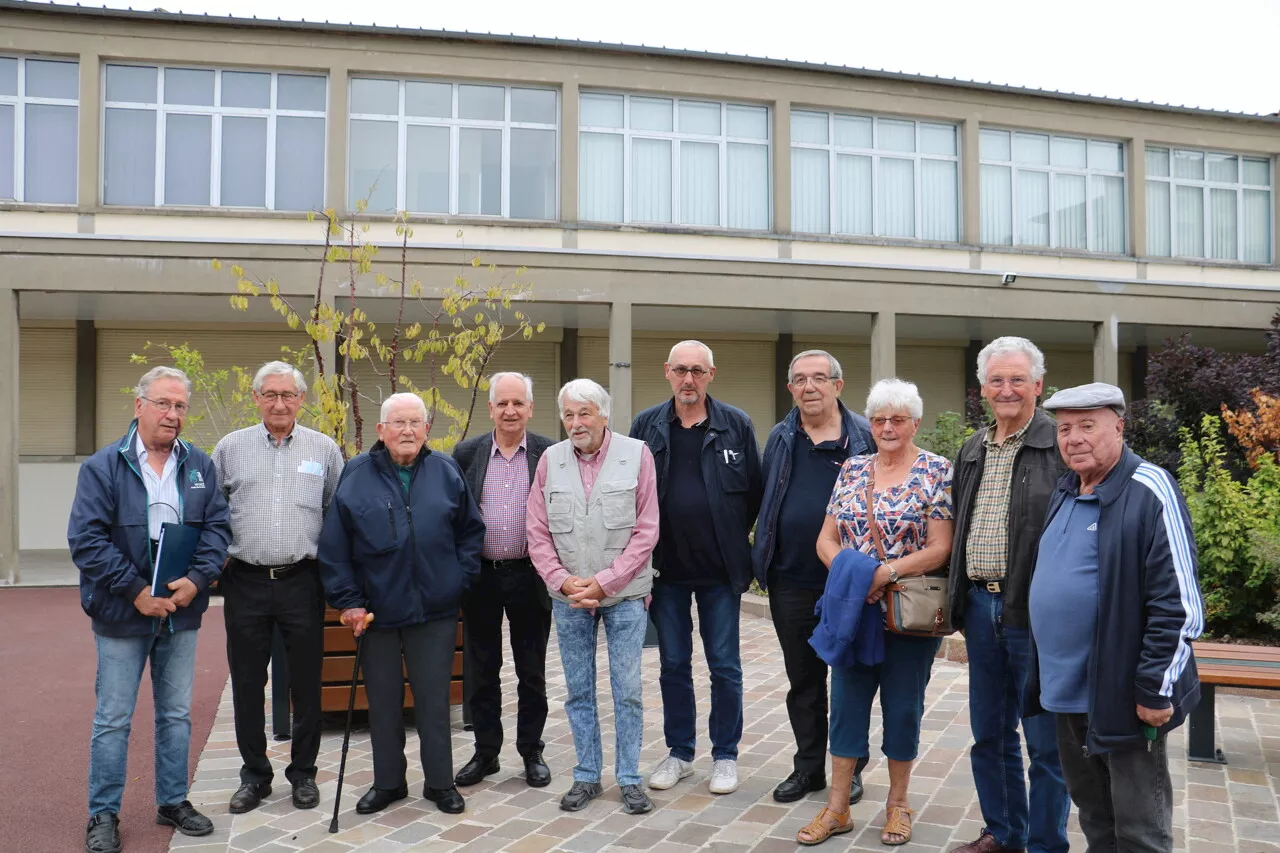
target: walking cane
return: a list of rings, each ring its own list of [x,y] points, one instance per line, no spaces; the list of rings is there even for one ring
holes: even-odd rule
[[[339,829],[338,816],[342,791],[342,787],[352,726],[355,697],[361,662],[362,644],[364,637],[363,632],[355,638],[355,656],[352,681],[348,706],[346,724],[342,748],[333,816],[329,828],[329,833],[337,833]],[[374,619],[374,613],[367,613],[364,620],[366,628]]]

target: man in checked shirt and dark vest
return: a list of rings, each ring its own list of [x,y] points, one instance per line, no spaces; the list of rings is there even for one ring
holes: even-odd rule
[[[262,423],[230,433],[216,445],[213,455],[219,482],[230,506],[232,538],[228,563],[221,577],[237,742],[242,758],[241,785],[229,802],[229,811],[235,815],[255,809],[270,792],[274,773],[266,751],[264,693],[275,628],[280,627],[287,651],[293,712],[291,760],[284,773],[292,787],[292,804],[301,810],[315,807],[320,799],[314,776],[321,735],[321,682],[324,600],[316,559],[323,514],[336,488],[344,464],[337,444],[328,436],[297,424],[297,415],[305,397],[306,383],[300,371],[288,364],[275,360],[262,366],[253,380],[253,396],[262,417]]]
[[[475,735],[475,754],[454,777],[456,786],[471,786],[500,770],[498,757],[503,741],[500,671],[503,663],[502,624],[504,611],[510,627],[510,639],[518,683],[516,747],[524,763],[526,782],[534,788],[549,785],[551,774],[542,757],[542,735],[548,711],[545,680],[545,660],[551,621],[550,599],[529,558],[526,537],[526,504],[533,476],[543,452],[556,442],[526,429],[533,412],[532,380],[523,374],[506,372],[490,377],[488,410],[495,429],[460,443],[453,453],[481,510],[486,530],[482,553],[480,579],[463,598],[464,646],[472,665],[465,688]]]

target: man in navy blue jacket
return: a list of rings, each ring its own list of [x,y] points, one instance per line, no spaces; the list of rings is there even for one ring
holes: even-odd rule
[[[1203,631],[1203,615],[1192,526],[1178,485],[1166,471],[1141,459],[1123,444],[1125,402],[1120,389],[1102,382],[1058,391],[1043,407],[1057,413],[1058,446],[1071,472],[1063,476],[1050,502],[1030,591],[1030,617],[1035,665],[1028,677],[1027,710],[1057,713],[1057,737],[1064,776],[1091,851],[1118,850],[1135,853],[1172,852],[1172,789],[1167,760],[1167,733],[1181,724],[1199,700],[1199,684],[1190,642]]]
[[[125,782],[128,739],[142,673],[149,659],[155,695],[155,791],[158,823],[172,825],[185,835],[208,835],[214,826],[187,801],[190,710],[197,632],[209,601],[209,585],[219,577],[230,539],[229,509],[217,485],[214,464],[204,452],[178,439],[189,407],[190,382],[180,370],[158,366],[147,372],[136,387],[135,418],[123,438],[101,449],[82,464],[67,531],[71,557],[80,572],[81,605],[92,621],[97,653],[96,704],[90,754],[87,853],[118,853],[121,849],[118,819]],[[199,529],[199,541],[186,575],[169,583],[165,592],[152,596],[153,566],[163,524],[175,523]]]

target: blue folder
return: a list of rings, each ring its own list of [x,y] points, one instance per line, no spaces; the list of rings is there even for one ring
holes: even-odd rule
[[[187,575],[200,538],[201,529],[175,523],[162,523],[154,564],[154,570],[151,594],[156,597],[170,597],[173,591],[168,588],[168,584]]]

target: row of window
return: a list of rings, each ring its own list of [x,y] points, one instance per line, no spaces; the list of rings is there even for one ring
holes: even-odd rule
[[[104,76],[102,171],[106,205],[222,207],[309,211],[323,206],[326,153],[327,78],[309,74],[108,64]],[[560,94],[549,88],[353,77],[349,88],[348,198],[364,200],[369,210],[555,220],[560,209]],[[585,91],[579,96],[579,216],[587,221],[768,230],[771,222],[771,122],[765,106]],[[960,240],[960,132],[955,124],[797,109],[791,113],[791,207],[794,232],[954,242]],[[1129,244],[1125,145],[1118,141],[983,127],[978,138],[981,243],[1124,254]],[[1272,253],[1272,160],[1268,157],[1151,146],[1145,149],[1147,254],[1270,263]],[[0,199],[54,204],[75,202],[79,68],[74,61],[0,57]]]

